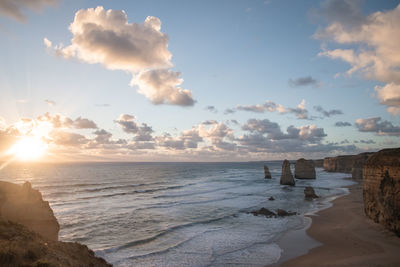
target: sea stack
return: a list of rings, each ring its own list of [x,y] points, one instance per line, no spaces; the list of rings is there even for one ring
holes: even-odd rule
[[[289,161],[285,159],[283,162],[282,168],[282,172],[280,182],[281,185],[289,185],[293,186],[295,185],[295,181],[290,168],[290,163]]]
[[[265,180],[266,179],[271,179],[271,176],[268,166],[264,165]]]
[[[47,201],[43,201],[41,193],[37,190],[32,188],[31,184],[29,182],[25,182],[22,186],[7,182],[0,181],[0,219],[19,223],[47,238],[56,241],[58,240],[58,233],[60,228],[58,222],[53,213]]]
[[[400,148],[394,149],[384,149],[372,155],[366,162],[363,167],[363,193],[364,207],[366,215],[378,223],[400,236],[400,154]]]
[[[307,160],[303,158],[301,158],[297,160],[295,164],[295,178],[302,179],[314,179],[316,178],[315,165],[313,160]]]

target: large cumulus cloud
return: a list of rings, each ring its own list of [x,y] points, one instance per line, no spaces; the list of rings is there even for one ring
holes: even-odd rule
[[[100,6],[96,8],[83,9],[76,12],[75,17],[69,28],[73,36],[71,44],[65,47],[61,44],[53,45],[51,41],[46,38],[44,40],[45,45],[56,54],[66,58],[77,58],[84,62],[92,64],[98,63],[111,70],[123,70],[131,73],[133,77],[131,85],[139,86],[138,92],[144,95],[156,104],[165,104],[189,106],[195,103],[190,90],[184,90],[179,87],[183,80],[179,77],[181,73],[168,70],[174,65],[170,62],[172,55],[168,48],[169,36],[161,31],[161,22],[159,18],[148,16],[143,23],[129,23],[125,12],[121,10],[106,10]]]
[[[341,47],[334,49],[325,49],[318,55],[334,59],[340,59],[350,64],[351,68],[347,71],[347,75],[351,75],[357,72],[362,74],[368,79],[376,80],[387,84],[375,87],[380,103],[387,106],[387,111],[394,116],[400,114],[400,66],[400,4],[392,10],[375,12],[367,16],[363,15],[361,10],[360,1],[340,0],[330,0],[325,2],[321,11],[329,19],[329,23],[327,27],[320,29],[315,33],[314,38],[326,41],[330,41],[346,47]]]

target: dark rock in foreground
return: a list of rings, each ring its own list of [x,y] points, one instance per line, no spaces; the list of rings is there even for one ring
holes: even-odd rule
[[[59,225],[48,202],[43,200],[41,193],[37,190],[32,188],[31,184],[27,182],[22,186],[7,182],[0,181],[0,218],[4,220],[8,220],[25,225],[25,226],[47,238],[54,240],[58,240]]]
[[[271,179],[271,176],[268,166],[264,165],[265,180],[266,179]]]
[[[271,201],[275,200],[275,198],[271,196],[272,197],[270,197],[267,199]]]
[[[315,179],[316,177],[315,167],[314,162],[313,160],[307,160],[303,158],[301,158],[297,160],[295,164],[295,178],[302,179]]]
[[[305,198],[309,200],[315,198],[319,198],[319,196],[317,196],[313,188],[314,187],[308,186],[304,189]]]
[[[364,207],[366,215],[378,223],[382,224],[388,229],[400,236],[400,148],[394,149],[385,149],[376,153],[369,158],[364,165],[363,170],[363,193]]]
[[[9,221],[0,220],[0,266],[34,266],[38,267],[69,266],[86,266],[107,267],[112,266],[103,259],[95,256],[93,251],[86,246],[78,243],[56,241],[48,239],[20,224]]]
[[[103,259],[95,256],[93,251],[86,246],[75,242],[65,242],[57,241],[58,237],[59,225],[48,202],[43,200],[40,192],[32,188],[28,181],[22,186],[6,182],[0,182],[0,266],[34,266],[38,267],[63,266],[112,266]]]
[[[280,180],[280,184],[283,185],[289,185],[293,186],[295,185],[295,181],[292,174],[290,167],[290,163],[289,161],[285,159],[283,162],[282,167],[282,172]]]

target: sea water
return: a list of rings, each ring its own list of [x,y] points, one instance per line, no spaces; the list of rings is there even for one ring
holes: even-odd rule
[[[60,224],[59,240],[80,242],[86,245],[115,266],[222,266],[226,265],[247,266],[264,266],[278,261],[283,250],[275,243],[285,232],[307,226],[304,214],[316,211],[329,205],[328,200],[348,192],[344,187],[353,183],[345,178],[348,174],[324,172],[321,168],[316,168],[317,180],[296,180],[296,187],[279,185],[282,161],[269,162],[223,163],[80,163],[58,164],[18,164],[10,165],[0,171],[0,180],[21,183],[30,181],[33,187],[41,190],[44,200],[48,200]],[[279,208],[284,210],[298,212],[296,216],[269,218],[248,214],[252,211],[262,207],[275,211]],[[311,201],[304,200],[304,186],[313,186],[320,199]],[[273,179],[264,179],[263,164],[268,165]],[[272,196],[274,201],[267,200]]]

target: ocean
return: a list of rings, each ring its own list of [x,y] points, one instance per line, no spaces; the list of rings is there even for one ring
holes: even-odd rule
[[[223,163],[74,163],[52,164],[14,164],[0,170],[0,180],[22,184],[26,181],[30,181],[33,187],[41,191],[44,199],[48,201],[60,224],[59,241],[75,241],[85,244],[99,255],[116,266],[264,266],[278,261],[283,252],[276,242],[282,235],[291,230],[306,227],[307,221],[304,216],[329,206],[329,200],[337,196],[349,193],[345,187],[354,183],[346,178],[348,174],[324,172],[321,168],[317,168],[317,180],[296,180],[296,187],[279,185],[282,161],[267,162]],[[269,218],[248,213],[262,207],[275,211],[277,208],[298,212],[296,216]],[[313,186],[320,199],[312,201],[304,200],[304,186]],[[271,180],[264,179],[263,164],[268,166],[272,176]],[[267,199],[272,196],[276,199],[273,202]]]

